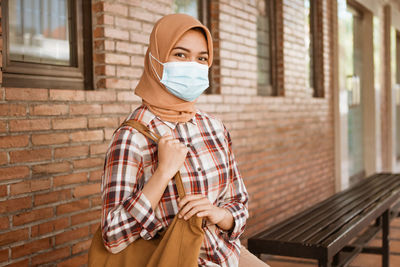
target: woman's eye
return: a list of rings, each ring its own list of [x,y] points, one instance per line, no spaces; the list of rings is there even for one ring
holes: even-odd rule
[[[183,53],[176,53],[175,55],[176,57],[185,58],[185,54]]]
[[[207,62],[208,60],[208,58],[206,57],[199,57],[198,60],[201,61]]]

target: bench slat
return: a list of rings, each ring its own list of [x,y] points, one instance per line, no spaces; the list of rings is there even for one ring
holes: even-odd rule
[[[309,225],[308,229],[300,235],[296,237],[291,239],[291,241],[315,244],[319,244],[323,240],[328,237],[354,218],[360,215],[367,208],[372,205],[390,191],[391,191],[391,186],[400,186],[400,182],[394,177],[391,179],[385,180],[385,183],[383,183],[379,186],[365,193],[365,195],[360,198],[339,211],[335,211],[335,213],[330,213],[327,218],[316,222],[312,225]]]
[[[321,216],[328,208],[328,210],[337,205],[343,205],[348,203],[350,201],[343,202],[342,198],[346,198],[347,195],[355,193],[362,194],[364,189],[364,187],[361,181],[352,188],[347,189],[325,200],[289,219],[274,226],[257,235],[261,238],[278,239],[289,234],[290,231],[294,229],[302,226],[311,221],[314,221],[316,217]],[[374,180],[372,179],[377,175],[375,175],[364,181],[366,185],[373,184]],[[352,191],[349,190],[352,189]]]

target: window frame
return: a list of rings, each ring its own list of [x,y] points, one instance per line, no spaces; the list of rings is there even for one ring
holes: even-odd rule
[[[324,71],[323,56],[323,20],[322,22],[323,17],[322,2],[310,0],[310,43],[311,41],[310,49],[312,49],[312,55],[311,60],[312,62],[310,72],[312,76],[312,83],[313,97],[322,98],[325,96],[324,87],[324,79],[323,75]]]
[[[70,6],[69,18],[72,22],[70,34],[71,56],[71,66],[64,66],[49,64],[15,61],[11,61],[9,55],[9,45],[8,0],[2,0],[3,40],[4,40],[3,51],[3,76],[2,87],[52,88],[57,89],[93,89],[92,61],[91,14],[91,1],[73,0],[67,1]]]
[[[269,25],[269,48],[268,48],[270,63],[269,61],[270,69],[270,77],[271,95],[266,95],[260,94],[257,87],[257,95],[263,97],[285,96],[284,87],[284,70],[283,47],[283,5],[282,0],[264,0],[265,4],[266,12]]]

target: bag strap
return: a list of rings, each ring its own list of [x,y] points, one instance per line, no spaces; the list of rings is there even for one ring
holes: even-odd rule
[[[127,126],[131,127],[135,129],[142,134],[152,140],[156,143],[158,144],[158,142],[161,137],[161,136],[149,130],[146,126],[139,122],[131,119],[122,123],[118,129],[122,127]],[[186,195],[184,189],[182,180],[180,172],[179,171],[175,174],[174,178],[176,183],[178,194],[181,199]]]

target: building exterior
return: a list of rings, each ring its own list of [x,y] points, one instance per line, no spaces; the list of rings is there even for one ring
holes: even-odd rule
[[[346,188],[359,179],[376,172],[387,171],[400,171],[400,1],[396,0],[192,0],[74,0],[1,0],[0,143],[0,266],[24,266],[35,265],[80,266],[86,264],[92,234],[99,225],[101,205],[100,186],[104,155],[113,131],[131,111],[142,103],[133,91],[140,78],[149,35],[155,22],[164,15],[176,12],[185,12],[196,16],[210,28],[214,39],[215,57],[211,73],[211,88],[198,101],[198,107],[221,118],[231,132],[236,158],[250,196],[250,216],[243,242],[250,236]]]

